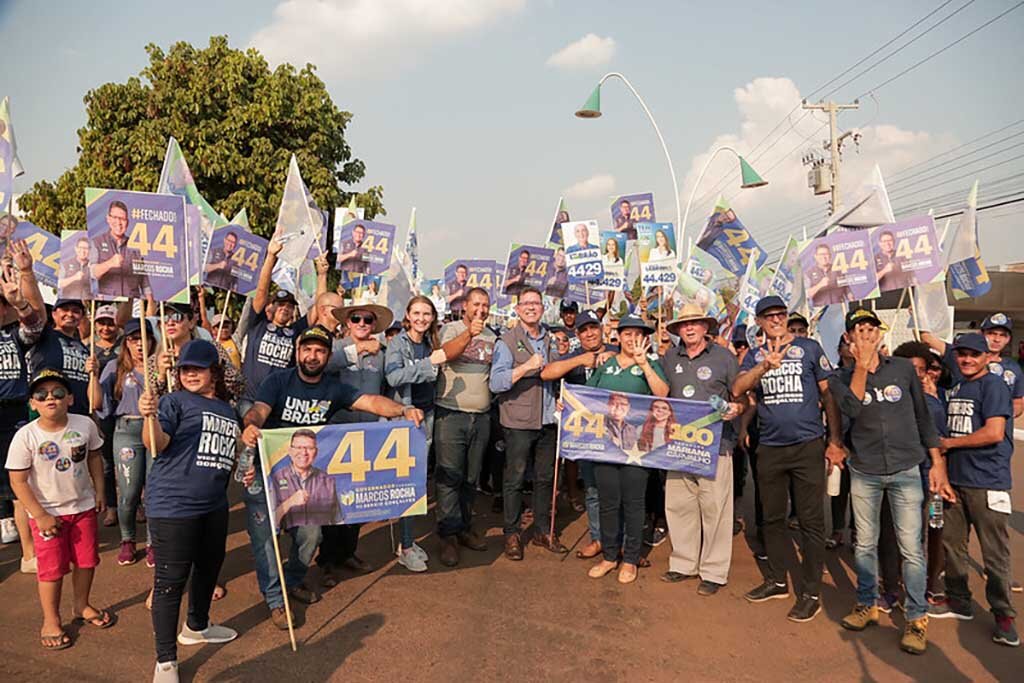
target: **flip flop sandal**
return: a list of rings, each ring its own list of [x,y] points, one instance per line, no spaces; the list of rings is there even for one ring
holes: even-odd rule
[[[218,584],[216,585],[211,599],[214,602],[221,600],[226,597],[227,593],[226,587]],[[221,593],[218,596],[218,590]]]
[[[96,615],[92,617],[76,616],[75,621],[80,624],[89,625],[99,629],[107,629],[114,625],[115,621],[111,614],[106,609],[100,609]]]
[[[40,635],[40,642],[43,649],[48,650],[61,650],[66,649],[72,646],[72,642],[66,631],[62,630],[59,634],[53,635]]]

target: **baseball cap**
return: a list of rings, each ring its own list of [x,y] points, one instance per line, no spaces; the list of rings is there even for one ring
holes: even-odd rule
[[[329,349],[332,348],[333,340],[329,331],[321,325],[315,325],[308,328],[301,333],[297,340],[297,345],[301,346],[306,343],[313,342],[321,343]]]
[[[796,322],[802,323],[805,326],[810,326],[808,321],[801,313],[794,311],[789,314],[787,321],[787,325]]]
[[[132,318],[125,323],[124,328],[124,337],[139,333],[141,328],[139,318]],[[148,319],[146,322],[146,333],[152,340],[154,332],[151,324]]]
[[[579,313],[579,306],[578,302],[574,301],[563,300],[560,304],[560,312],[570,312]]]
[[[983,331],[998,328],[1003,328],[1010,332],[1012,332],[1013,323],[1011,318],[1005,314],[1000,312],[996,312],[986,317],[981,324],[980,329]]]
[[[95,320],[108,319],[116,321],[117,313],[116,306],[107,304],[97,307],[95,314]]]
[[[275,292],[273,299],[273,303],[278,304],[288,303],[297,304],[296,300],[293,294],[285,290],[280,289]]]
[[[61,298],[57,300],[54,304],[53,308],[56,309],[69,305],[75,305],[79,307],[84,311],[85,308],[82,301],[78,299]]]
[[[400,332],[403,330],[403,326],[401,322],[397,320],[395,320],[386,328],[385,333],[394,332]]]
[[[845,318],[845,328],[848,332],[854,329],[858,323],[869,323],[879,327],[883,325],[881,321],[878,317],[875,312],[869,309],[862,308],[858,308],[849,311]]]
[[[578,331],[584,327],[591,324],[601,325],[601,320],[594,311],[587,310],[578,315],[573,328]]]
[[[219,364],[219,356],[216,348],[211,342],[200,339],[195,339],[188,342],[182,347],[177,366],[179,368],[188,366],[190,367],[207,368]]]
[[[780,308],[786,310],[786,305],[780,297],[775,295],[770,295],[760,298],[755,307],[755,315],[760,316],[765,312],[772,309]]]
[[[212,318],[211,323],[211,327],[220,327],[222,320],[225,326],[234,326],[234,322],[232,318],[219,313]]]
[[[171,302],[166,305],[166,309],[170,311],[182,314],[190,318],[194,317],[194,312],[190,304]]]
[[[742,324],[734,327],[731,338],[731,341],[734,345],[740,343],[745,345],[749,345],[747,339],[746,332],[747,334],[747,325]]]
[[[32,393],[38,384],[48,381],[55,381],[61,384],[70,392],[71,388],[69,382],[63,373],[56,369],[47,367],[40,369],[33,375],[29,384],[29,392]]]
[[[652,334],[656,330],[638,317],[633,315],[628,315],[620,318],[618,324],[617,329],[620,331],[627,328],[633,328],[642,330],[645,334]]]
[[[987,340],[981,334],[975,333],[964,333],[956,337],[952,345],[952,350],[964,349],[971,350],[983,354],[989,351]]]

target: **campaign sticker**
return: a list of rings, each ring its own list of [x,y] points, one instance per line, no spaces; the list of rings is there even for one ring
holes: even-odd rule
[[[45,441],[39,445],[38,452],[47,461],[52,461],[57,458],[60,452],[60,449],[57,443],[52,441]]]
[[[685,398],[690,398],[695,395],[696,388],[692,385],[687,385],[682,388],[682,393]]]
[[[898,402],[902,396],[902,389],[896,385],[888,385],[883,390],[883,394],[887,401],[894,403]]]
[[[822,355],[820,358],[819,363],[823,370],[831,370],[831,366],[829,361],[826,356]]]
[[[696,377],[702,381],[706,381],[711,378],[712,374],[710,367],[706,366],[702,366],[697,369],[696,373]]]
[[[990,322],[995,325],[1005,325],[1008,323],[1008,319],[1006,315],[1002,313],[996,313],[990,317]]]
[[[871,395],[870,392],[865,391],[865,393],[864,397],[862,401],[863,405],[870,405],[872,401]]]
[[[789,358],[796,359],[800,359],[804,357],[804,349],[798,346],[791,346],[787,349],[786,356]]]
[[[1015,384],[1016,376],[1014,372],[1010,370],[1005,370],[1002,374],[1004,381],[1011,387]]]
[[[55,468],[60,472],[64,472],[68,470],[71,466],[71,459],[63,457],[56,461]]]

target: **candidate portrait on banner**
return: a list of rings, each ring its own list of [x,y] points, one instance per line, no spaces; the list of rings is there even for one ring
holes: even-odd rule
[[[364,224],[356,221],[348,230],[344,231],[337,259],[338,270],[364,274],[369,272],[369,261],[366,242],[367,230]],[[344,236],[345,231],[349,236]]]
[[[234,265],[233,261],[239,241],[238,232],[230,229],[223,237],[221,244],[215,247],[213,239],[210,245],[210,255],[204,268],[206,276],[206,284],[225,290],[235,290],[237,279],[232,271]]]
[[[271,478],[271,490],[278,529],[286,529],[298,526],[323,526],[342,523],[337,492],[334,479],[313,464],[318,454],[317,434],[310,429],[298,429],[291,434],[288,450],[288,463],[274,472]]]
[[[813,265],[804,268],[805,291],[812,306],[817,307],[845,302],[850,300],[850,290],[848,286],[840,283],[840,273],[833,268],[833,255],[831,247],[825,243],[818,243],[812,253]]]
[[[60,266],[58,281],[58,298],[84,301],[92,298],[89,269],[90,245],[89,239],[85,231],[62,231]]]
[[[111,299],[144,298],[152,294],[151,286],[143,265],[143,256],[138,248],[129,247],[129,210],[127,204],[118,198],[106,203],[105,220],[106,230],[96,234],[96,229],[90,226],[89,233],[92,238],[90,254],[91,272],[93,279],[93,292],[98,298]]]

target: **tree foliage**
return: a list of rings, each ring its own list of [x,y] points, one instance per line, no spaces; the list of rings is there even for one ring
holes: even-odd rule
[[[286,63],[271,71],[264,57],[253,48],[244,51],[230,48],[226,36],[213,36],[204,50],[183,42],[175,43],[167,53],[154,44],[146,47],[151,63],[126,83],[106,83],[84,96],[88,123],[79,130],[79,162],[54,181],[39,181],[18,200],[32,222],[59,235],[60,230],[85,228],[84,187],[156,191],[169,135],[178,139],[200,191],[215,209],[229,218],[245,207],[253,230],[267,237],[273,232],[291,155],[295,153],[306,185],[321,208],[347,204],[353,192],[343,189],[364,179],[365,163],[354,157],[344,135],[352,114],[338,109],[310,63],[300,70]],[[383,212],[381,185],[357,195],[357,205],[364,207],[368,218]]]

